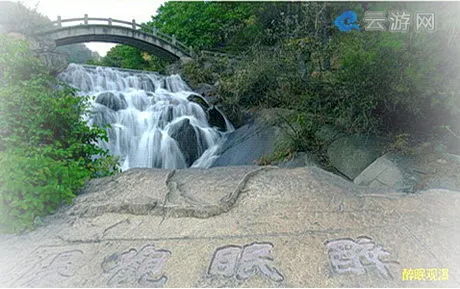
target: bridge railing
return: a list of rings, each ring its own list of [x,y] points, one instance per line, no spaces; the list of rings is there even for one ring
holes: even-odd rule
[[[99,25],[101,21],[102,22],[106,22],[108,26],[121,26],[125,27],[127,26],[134,30],[141,30],[141,31],[152,35],[179,48],[184,51],[188,52],[191,56],[195,54],[194,50],[190,47],[179,41],[178,41],[174,35],[171,36],[167,34],[160,32],[158,29],[137,23],[134,18],[131,22],[109,18],[100,18],[88,17],[88,14],[86,14],[81,18],[76,18],[62,19],[61,16],[58,16],[56,21],[52,22],[53,26],[62,27],[62,23],[78,22],[82,25],[88,25],[92,22],[97,21]]]

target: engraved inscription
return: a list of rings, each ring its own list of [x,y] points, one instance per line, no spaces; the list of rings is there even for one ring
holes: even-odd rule
[[[284,280],[284,276],[280,272],[274,265],[274,261],[270,254],[273,247],[272,243],[259,243],[256,242],[242,247],[232,245],[219,248],[215,251],[207,275],[228,278],[234,277],[240,280],[246,280],[258,274],[273,281],[280,282]]]
[[[350,273],[361,275],[367,272],[369,267],[375,267],[380,275],[385,278],[392,278],[390,271],[387,265],[388,262],[380,259],[391,254],[384,250],[382,246],[378,245],[368,237],[359,237],[356,241],[352,239],[347,238],[328,241],[325,243],[328,250],[329,259],[333,272],[340,275]]]
[[[116,253],[106,257],[101,265],[104,272],[112,275],[106,284],[113,287],[123,286],[162,287],[167,281],[167,277],[162,273],[167,260],[171,254],[171,252],[167,250],[156,250],[153,244],[147,244],[138,251],[134,247],[122,253]]]
[[[35,273],[31,273],[23,277],[27,280],[20,286],[27,287],[47,287],[59,285],[65,279],[74,275],[77,270],[84,263],[81,259],[84,251],[76,249],[61,252],[57,254],[52,254],[45,257],[36,264],[35,268],[38,268]]]

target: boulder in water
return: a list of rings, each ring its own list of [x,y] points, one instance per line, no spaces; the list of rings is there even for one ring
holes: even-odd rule
[[[212,165],[214,167],[222,166],[245,165],[252,165],[256,164],[258,160],[273,153],[275,149],[276,142],[280,139],[280,129],[274,126],[270,126],[260,123],[251,123],[243,126],[228,135],[227,140],[217,153],[220,155]]]
[[[258,112],[248,123],[227,135],[227,139],[220,149],[215,153],[220,156],[215,161],[212,166],[252,165],[256,164],[261,158],[269,156],[275,152],[276,144],[280,142],[286,137],[282,131],[281,126],[277,124],[280,123],[280,114],[287,115],[292,112],[278,109],[266,109]]]
[[[151,79],[145,76],[141,78],[141,89],[151,92],[155,91],[155,86]]]
[[[211,108],[207,110],[208,117],[208,121],[211,126],[219,128],[221,131],[225,131],[226,129],[226,122],[224,117],[220,111],[214,106],[211,107]]]
[[[114,111],[117,111],[123,109],[127,109],[128,105],[124,96],[121,94],[118,96],[111,92],[104,92],[100,94],[99,94],[97,98],[96,97],[96,102],[106,106]]]
[[[194,102],[201,106],[204,111],[207,111],[205,110],[209,109],[209,105],[207,101],[201,96],[199,95],[192,94],[187,97],[187,100]]]
[[[92,114],[91,123],[93,124],[102,127],[106,125],[112,124],[116,122],[115,112],[111,110],[107,107],[103,105],[99,104],[95,104],[91,110],[91,116]]]
[[[199,155],[197,137],[194,127],[190,123],[190,119],[184,119],[171,126],[170,131],[169,129],[169,134],[171,138],[175,139],[185,159],[187,166],[190,166],[195,160],[199,158]]]

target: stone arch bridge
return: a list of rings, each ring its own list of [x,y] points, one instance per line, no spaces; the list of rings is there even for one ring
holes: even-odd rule
[[[192,58],[195,54],[191,48],[176,40],[174,36],[170,36],[160,32],[153,28],[138,24],[133,19],[131,22],[107,18],[89,18],[87,14],[82,18],[61,19],[59,16],[57,21],[52,22],[53,26],[42,28],[32,32],[32,37],[39,41],[41,50],[52,50],[53,47],[71,44],[96,41],[99,42],[109,42],[130,45],[157,56],[163,59],[174,61],[179,60],[183,61]],[[42,47],[47,45],[48,49]]]

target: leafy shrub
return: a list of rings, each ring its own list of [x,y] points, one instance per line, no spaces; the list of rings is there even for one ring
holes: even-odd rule
[[[43,153],[43,149],[38,149],[34,151],[29,148],[18,147],[17,149],[10,149],[0,152],[0,165],[1,169],[0,178],[1,187],[0,218],[0,226],[12,231],[18,231],[24,229],[31,228],[36,217],[55,212],[57,207],[63,203],[72,201],[75,196],[75,192],[79,189],[90,176],[88,170],[77,161],[56,160]]]
[[[34,58],[28,50],[27,43],[2,36],[0,43],[1,86],[0,91],[0,176],[0,228],[7,231],[18,231],[31,228],[35,218],[53,212],[61,203],[71,201],[78,190],[89,178],[112,174],[118,170],[116,163],[107,152],[96,145],[98,139],[107,139],[106,131],[101,128],[87,126],[81,115],[88,110],[88,98],[76,96],[75,91],[49,76],[43,65]]]

